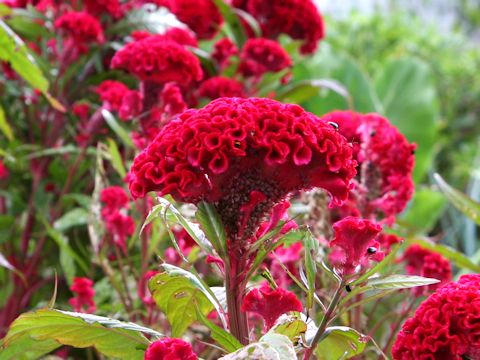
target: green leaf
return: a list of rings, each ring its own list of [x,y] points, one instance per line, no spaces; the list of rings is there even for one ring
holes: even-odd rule
[[[308,290],[307,295],[306,307],[309,311],[313,306],[315,291],[315,281],[317,273],[316,263],[316,259],[319,249],[318,242],[310,231],[307,231],[305,235],[303,243],[305,251],[305,269],[307,282],[306,284]]]
[[[219,358],[219,360],[249,360],[253,359],[260,360],[289,360],[296,359],[295,348],[294,350],[293,344],[288,337],[280,334],[268,333],[259,340],[259,342],[253,343],[242,348],[233,353],[227,355],[223,357]]]
[[[408,233],[415,234],[428,233],[433,227],[443,212],[447,202],[440,192],[427,188],[420,188],[422,189],[417,189],[407,208],[397,221]]]
[[[370,279],[366,284],[364,288],[373,289],[380,289],[384,290],[393,289],[403,289],[434,284],[441,282],[436,279],[421,277],[422,276],[404,275],[390,275],[385,277]]]
[[[222,259],[226,256],[226,233],[223,225],[221,221],[220,216],[217,211],[214,205],[201,201],[197,206],[197,211],[195,215],[199,223],[205,234],[212,244],[214,248]]]
[[[480,225],[480,203],[476,202],[463,193],[450,186],[439,174],[435,173],[434,178],[439,187],[442,192],[451,203],[460,211],[471,219],[477,224]]]
[[[461,253],[450,247],[442,244],[436,244],[421,238],[412,238],[408,239],[408,244],[417,244],[426,249],[437,252],[460,267],[480,274],[480,265],[474,263],[467,257]]]
[[[302,335],[306,333],[307,329],[307,324],[299,317],[300,313],[296,313],[299,315],[284,315],[279,319],[278,319],[276,324],[268,332],[273,332],[279,334],[287,336],[293,343],[297,343],[299,339]]]
[[[148,340],[143,336],[141,332],[159,337],[163,335],[155,331],[132,323],[127,323],[99,316],[46,309],[21,314],[12,324],[6,336],[2,341],[0,356],[0,360],[38,358],[45,354],[58,348],[62,345],[67,345],[79,348],[95,347],[97,351],[106,356],[122,359],[143,359],[144,351],[149,344]]]
[[[79,207],[80,208],[75,208],[62,215],[62,217],[57,220],[53,225],[55,229],[61,232],[64,232],[72,227],[86,225],[88,222],[88,217],[89,215],[87,210]]]
[[[241,48],[246,41],[247,37],[244,29],[240,19],[230,5],[229,5],[223,0],[213,0],[213,1],[217,7],[225,21],[228,25],[231,31],[237,46]]]
[[[383,113],[406,137],[409,141],[418,144],[415,157],[416,161],[414,172],[414,178],[417,183],[422,179],[432,163],[436,138],[438,130],[439,107],[433,75],[429,65],[419,60],[412,58],[390,60],[379,72],[375,82],[376,90],[384,109]]]
[[[214,305],[192,280],[192,278],[188,278],[172,272],[168,273],[164,272],[156,275],[149,281],[149,288],[153,298],[158,306],[165,314],[172,328],[172,337],[180,337],[192,323],[198,320],[197,309],[206,316],[214,309]]]
[[[130,148],[134,148],[133,142],[132,141],[127,131],[120,125],[111,112],[105,109],[101,109],[101,113],[107,123],[112,130],[117,134],[124,144],[126,146]]]
[[[304,80],[291,84],[280,89],[277,94],[278,100],[293,103],[302,103],[309,100],[314,96],[318,94],[320,89],[326,89],[330,90],[344,98],[347,102],[348,108],[353,108],[353,100],[346,88],[336,80],[328,79],[315,79],[311,80]]]
[[[10,142],[14,139],[14,135],[12,129],[9,124],[6,118],[4,110],[2,106],[0,104],[0,130]]]
[[[361,354],[364,350],[368,341],[368,338],[352,328],[340,326],[335,326],[333,327],[328,327],[315,350],[315,354],[318,360],[339,360],[348,359]]]
[[[233,352],[239,349],[243,346],[235,337],[225,330],[219,327],[213,323],[204,315],[197,309],[197,316],[200,321],[211,330],[210,336],[224,349],[225,349],[227,353]]]
[[[49,84],[47,79],[46,79],[37,65],[33,57],[24,43],[4,21],[0,20],[0,60],[7,61],[19,75],[35,89],[38,89],[47,99],[54,108],[59,111],[65,112],[64,107],[48,93]]]
[[[0,16],[6,16],[11,14],[12,12],[12,8],[11,8],[5,4],[1,3],[0,4]]]
[[[113,167],[122,178],[124,178],[125,177],[127,173],[124,166],[122,158],[117,145],[115,141],[113,139],[109,138],[107,139],[108,149],[111,159],[111,163]]]
[[[20,271],[8,261],[8,260],[0,251],[0,266],[5,268],[13,272],[22,279],[23,283],[27,286],[27,282],[25,277],[23,273]]]

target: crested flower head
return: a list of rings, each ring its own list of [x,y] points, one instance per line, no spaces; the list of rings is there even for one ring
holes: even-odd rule
[[[122,16],[122,11],[121,4],[119,0],[85,0],[84,2],[87,12],[95,16],[99,16],[99,14],[106,13],[110,14],[113,18],[118,18]]]
[[[417,295],[422,295],[427,293],[433,291],[444,284],[452,280],[452,272],[450,262],[440,254],[430,250],[421,247],[420,245],[415,244],[408,247],[403,255],[403,259],[406,263],[406,269],[408,274],[421,276],[440,280],[440,282],[432,285],[413,288],[413,293]]]
[[[438,289],[418,307],[414,315],[405,322],[397,337],[392,351],[394,360],[427,359],[447,359],[451,360],[478,359],[480,355],[480,274],[462,275],[457,282],[451,282]]]
[[[213,47],[212,56],[217,62],[221,68],[225,68],[229,65],[229,61],[231,57],[239,54],[238,49],[233,41],[227,37],[219,40],[215,43]]]
[[[359,265],[366,265],[370,259],[377,261],[382,260],[384,254],[379,251],[379,244],[375,239],[382,229],[381,227],[367,220],[352,217],[348,217],[335,223],[333,226],[335,233],[334,239],[329,243],[333,250],[330,256],[330,260],[335,267],[341,274],[346,275],[354,273]]]
[[[302,304],[294,293],[282,288],[273,289],[266,285],[262,285],[261,287],[253,289],[244,297],[241,310],[245,312],[253,312],[259,315],[264,319],[266,328],[268,329],[272,327],[280,316],[288,312],[293,311],[301,312],[303,308]]]
[[[239,71],[245,76],[260,76],[267,72],[277,72],[291,66],[291,60],[287,52],[275,41],[262,38],[256,38],[254,39],[249,39],[245,44],[240,55],[240,62]]]
[[[250,237],[254,233],[261,219],[277,203],[284,199],[289,193],[315,187],[322,187],[330,193],[334,203],[341,203],[347,196],[356,163],[351,158],[351,149],[344,138],[332,127],[296,105],[284,104],[270,99],[254,98],[220,98],[201,109],[190,109],[180,115],[165,126],[151,144],[135,158],[131,169],[130,190],[134,198],[143,197],[148,191],[158,191],[161,195],[170,194],[178,201],[197,203],[202,200],[215,204],[222,215],[225,226],[234,234],[247,218],[253,219],[244,227]]]
[[[109,105],[112,110],[118,111],[122,103],[123,97],[129,92],[129,88],[124,84],[120,82],[112,80],[105,80],[97,87],[96,92],[99,96],[101,100]]]
[[[93,42],[102,43],[104,42],[104,36],[102,28],[99,22],[96,18],[85,12],[67,12],[57,19],[54,24],[56,28],[62,30],[75,41],[82,43],[89,43]]]
[[[412,176],[414,164],[414,155],[415,145],[409,143],[405,137],[386,119],[376,114],[368,114],[364,115],[348,111],[336,111],[321,117],[324,121],[336,123],[341,133],[353,144],[354,156],[358,163],[357,177],[355,183],[352,202],[364,217],[369,218],[374,217],[378,219],[385,218],[392,218],[403,210],[412,196],[414,187]]]
[[[196,39],[194,34],[190,31],[186,29],[175,27],[173,27],[168,29],[165,33],[161,34],[153,34],[147,31],[139,30],[133,31],[130,36],[136,41],[142,40],[146,38],[153,37],[157,39],[170,40],[182,45],[194,47],[198,47],[198,43]]]
[[[304,40],[300,50],[303,54],[313,53],[317,47],[318,41],[322,39],[325,33],[323,20],[316,6],[312,0],[284,0],[280,1],[258,0],[234,0],[233,5],[250,13],[259,23],[265,37],[272,38],[277,38],[281,33],[289,35],[293,39]]]
[[[144,360],[196,360],[198,359],[197,355],[193,352],[192,346],[188,343],[181,339],[173,338],[169,338],[165,337],[150,344],[145,353]]]
[[[243,84],[234,79],[233,79],[227,77],[217,76],[209,79],[202,83],[199,88],[199,95],[213,100],[222,97],[245,97],[245,93],[244,91]]]
[[[223,19],[217,7],[212,0],[157,0],[153,1],[159,5],[167,7],[178,19],[189,27],[196,35],[198,39],[209,39],[213,38],[220,28],[221,24],[223,23]]]
[[[95,292],[93,288],[93,281],[88,278],[84,277],[74,277],[70,290],[76,295],[68,301],[73,308],[77,312],[82,312],[93,313],[96,309],[96,305],[94,300]]]
[[[115,54],[111,63],[112,68],[125,70],[131,73],[141,80],[158,83],[175,82],[182,84],[187,84],[193,81],[200,80],[203,75],[198,59],[181,45],[171,40],[167,40],[154,36],[150,36],[143,39],[129,43]]]

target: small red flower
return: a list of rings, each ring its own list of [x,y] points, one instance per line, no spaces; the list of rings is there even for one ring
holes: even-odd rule
[[[113,18],[118,18],[122,16],[122,10],[121,5],[119,0],[85,0],[84,2],[87,12],[94,16],[98,16],[103,13],[109,13]]]
[[[88,104],[84,103],[75,103],[72,107],[72,113],[77,116],[82,120],[84,121],[88,119],[89,114],[90,110],[90,106]]]
[[[231,57],[239,54],[238,48],[236,46],[233,41],[228,38],[222,38],[215,43],[212,52],[212,56],[217,62],[220,66],[220,68],[224,68],[229,65],[229,61]]]
[[[159,5],[167,7],[178,19],[189,27],[196,35],[198,39],[209,39],[213,38],[220,28],[221,24],[223,23],[223,19],[218,9],[212,0],[155,0],[154,2]]]
[[[420,305],[414,315],[405,322],[396,339],[392,352],[394,360],[429,359],[446,359],[451,360],[478,359],[480,354],[480,274],[475,274],[461,276],[458,282],[451,282],[438,289]]]
[[[76,312],[83,312],[92,313],[96,311],[96,305],[94,300],[95,292],[93,288],[93,281],[88,278],[84,277],[77,277],[73,279],[70,289],[75,295],[75,297],[71,298],[69,302]]]
[[[0,160],[0,180],[3,179],[7,178],[9,176],[9,172],[5,165],[4,165],[3,161]]]
[[[199,95],[213,100],[218,98],[225,97],[245,97],[245,93],[244,91],[243,84],[233,79],[225,77],[220,76],[216,76],[209,79],[202,83],[199,88]]]
[[[291,66],[291,60],[287,52],[275,41],[262,38],[256,38],[254,39],[249,39],[245,44],[240,55],[240,62],[239,71],[245,76],[253,76],[258,77],[267,72],[277,72],[282,70]]]
[[[140,92],[135,90],[129,90],[123,97],[118,113],[121,120],[125,121],[130,120],[140,115],[142,111],[143,106],[142,102],[143,100],[142,96]]]
[[[99,22],[96,18],[85,12],[68,12],[59,17],[54,24],[56,28],[64,31],[74,40],[81,43],[89,43],[93,42],[102,43],[104,42],[104,36],[102,28]]]
[[[341,274],[346,275],[354,273],[359,265],[366,265],[370,259],[377,261],[382,260],[384,255],[379,249],[379,244],[375,239],[382,230],[381,226],[375,224],[367,220],[352,217],[348,217],[335,223],[333,227],[335,234],[335,238],[329,243],[332,250],[330,256],[330,260],[335,267]]]
[[[129,201],[129,197],[126,191],[122,187],[118,186],[111,186],[102,190],[100,196],[100,200],[105,203],[102,212],[102,216],[107,217],[111,213],[123,208],[128,208]]]
[[[175,27],[168,29],[164,34],[153,34],[147,31],[139,30],[133,31],[130,36],[136,41],[142,40],[146,38],[153,37],[157,39],[164,40],[170,40],[182,45],[194,47],[198,47],[198,43],[195,37],[195,35],[188,30],[180,28]]]
[[[169,338],[165,337],[150,344],[145,353],[144,360],[196,360],[198,359],[197,355],[193,352],[191,345],[183,340],[175,338]]]
[[[266,328],[269,329],[275,324],[275,322],[281,315],[291,311],[296,311],[300,312],[303,310],[303,306],[294,293],[282,288],[271,289],[268,285],[264,285],[259,288],[256,288],[252,290],[244,297],[241,310],[245,312],[253,312],[258,314],[264,319]]]
[[[242,9],[250,13],[259,23],[261,27],[263,35],[268,38],[276,38],[281,34],[288,34],[292,39],[303,40],[301,52],[305,54],[313,53],[317,47],[318,41],[324,37],[325,33],[323,20],[316,6],[312,0],[284,0],[280,1],[260,0],[234,0],[233,5]]]
[[[102,101],[113,111],[118,111],[122,103],[124,96],[130,91],[128,87],[124,84],[120,82],[112,80],[105,80],[97,86],[96,92],[99,96]]]
[[[450,262],[438,253],[424,248],[417,244],[413,244],[407,248],[403,256],[402,260],[406,262],[406,269],[408,274],[421,276],[440,280],[440,283],[434,284],[427,286],[417,287],[412,289],[413,293],[418,296],[424,295],[435,290],[444,284],[452,280],[452,272]]]
[[[141,40],[129,43],[115,54],[110,65],[114,69],[123,69],[131,73],[143,81],[160,83],[175,82],[182,84],[187,84],[191,82],[202,78],[203,73],[198,59],[181,45],[173,41],[151,36]]]

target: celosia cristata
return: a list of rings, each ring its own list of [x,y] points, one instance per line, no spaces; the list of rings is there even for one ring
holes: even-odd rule
[[[272,289],[267,285],[263,285],[259,288],[252,289],[245,297],[242,304],[242,311],[247,312],[253,312],[259,315],[264,319],[266,328],[268,329],[272,327],[280,316],[288,312],[293,311],[301,312],[303,308],[302,304],[293,292],[280,288]]]
[[[103,13],[109,13],[112,17],[117,18],[122,17],[122,10],[121,5],[119,0],[84,0],[86,11],[94,16],[98,16]]]
[[[436,289],[446,283],[452,280],[452,272],[450,262],[440,254],[430,250],[423,248],[419,244],[415,244],[408,247],[405,252],[402,259],[406,262],[406,269],[408,274],[413,275],[417,275],[429,278],[440,280],[440,282],[432,285],[413,288],[412,291],[415,295],[423,295]]]
[[[202,83],[199,88],[199,95],[213,100],[222,97],[245,97],[245,94],[243,84],[234,79],[229,78],[220,76],[216,76],[209,79]]]
[[[198,44],[194,34],[187,30],[182,28],[173,27],[173,28],[168,29],[165,33],[161,34],[153,34],[146,31],[136,31],[132,32],[131,37],[136,41],[142,40],[149,37],[156,37],[157,39],[170,40],[182,45],[196,47],[198,47]]]
[[[480,359],[480,274],[462,275],[457,282],[451,282],[438,289],[418,307],[414,315],[405,322],[397,337],[392,351],[394,360],[429,359],[433,360],[440,359],[456,360],[469,359]]]
[[[181,339],[173,338],[169,338],[165,337],[150,344],[145,353],[144,360],[197,360],[198,358],[194,352],[190,344]]]
[[[181,45],[173,41],[155,36],[150,36],[138,41],[134,41],[129,43],[116,53],[112,59],[111,63],[112,69],[122,69],[131,73],[143,81],[159,83],[176,82],[182,84],[186,84],[202,78],[203,73],[198,59]]]
[[[413,193],[414,187],[412,176],[414,164],[414,155],[415,145],[409,143],[405,137],[386,119],[376,114],[368,114],[364,115],[349,111],[336,111],[321,117],[324,121],[336,123],[340,132],[353,144],[354,156],[358,163],[357,177],[354,182],[355,187],[345,209],[338,209],[348,215],[358,211],[362,217],[375,219],[379,220],[385,218],[390,221],[405,208]]]
[[[223,21],[223,19],[218,9],[212,0],[155,0],[151,1],[158,5],[167,7],[178,19],[189,27],[193,31],[194,31],[198,39],[209,39],[213,38],[220,28]]]
[[[300,51],[305,54],[314,52],[317,47],[318,41],[324,37],[324,22],[318,10],[313,1],[309,0],[283,0],[279,1],[261,0],[232,0],[233,5],[242,9],[248,12],[259,22],[264,36],[270,38],[276,38],[281,34],[288,34],[292,39],[304,40]]]
[[[212,54],[212,58],[216,60],[220,68],[226,68],[230,63],[230,59],[231,57],[239,54],[238,49],[231,39],[227,38],[223,38],[214,43]]]
[[[102,28],[99,22],[96,18],[85,12],[67,12],[57,19],[54,24],[55,28],[63,30],[71,38],[75,41],[81,43],[89,43],[91,42],[104,43],[104,36]]]
[[[105,80],[97,86],[96,92],[99,96],[102,101],[108,106],[110,110],[114,111],[118,111],[122,103],[123,97],[128,93],[129,89],[126,85],[118,81],[110,80]]]
[[[197,203],[202,200],[215,203],[230,234],[246,239],[253,235],[261,219],[273,206],[292,192],[320,186],[330,193],[334,203],[339,203],[347,197],[351,179],[354,175],[355,162],[351,158],[351,149],[344,138],[331,126],[296,105],[285,104],[269,99],[220,98],[203,108],[188,110],[165,126],[154,141],[142,153],[137,156],[131,169],[130,191],[135,198],[142,197],[149,191],[158,191],[161,195],[170,194],[178,201]]]
[[[367,265],[369,260],[373,260],[378,261],[383,259],[384,254],[379,249],[379,244],[375,239],[382,230],[382,227],[367,220],[352,217],[348,217],[335,223],[333,227],[335,234],[335,238],[329,243],[332,250],[330,256],[330,260],[337,271],[343,275],[348,275],[354,273],[360,265]]]
[[[8,169],[7,169],[2,160],[0,160],[0,180],[8,177],[9,173]]]
[[[275,41],[262,38],[258,38],[254,39],[249,39],[241,50],[239,71],[245,76],[254,76],[258,77],[267,72],[277,72],[291,66],[291,60],[287,52]]]
[[[94,313],[96,310],[96,305],[94,300],[95,292],[93,288],[93,281],[88,278],[84,277],[77,277],[73,279],[73,280],[70,290],[76,295],[68,301],[76,312],[81,312]]]

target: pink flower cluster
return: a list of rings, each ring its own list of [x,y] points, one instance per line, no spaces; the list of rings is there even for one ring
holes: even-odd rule
[[[480,275],[462,275],[457,282],[451,282],[438,289],[418,307],[414,315],[406,321],[398,335],[392,351],[394,360],[429,359],[433,360],[438,359],[458,360],[467,359],[480,359]]]
[[[100,200],[105,204],[101,211],[101,214],[105,224],[108,234],[112,239],[115,245],[121,248],[126,254],[126,242],[129,236],[133,235],[135,228],[135,221],[129,216],[123,213],[128,209],[129,201],[128,195],[122,187],[118,186],[111,186],[102,190]]]
[[[150,344],[145,353],[144,360],[197,360],[198,358],[194,352],[190,344],[181,339],[173,338],[162,338],[161,340],[157,340]]]
[[[93,288],[93,281],[88,278],[84,277],[74,277],[70,290],[76,295],[68,301],[75,311],[78,312],[94,313],[96,310],[96,305],[94,300],[95,292]]]

